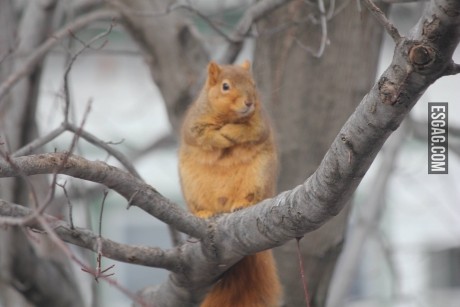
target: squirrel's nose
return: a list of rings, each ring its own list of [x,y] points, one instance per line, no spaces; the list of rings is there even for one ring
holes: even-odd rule
[[[252,101],[248,100],[245,100],[245,105],[248,107],[252,106],[253,102],[252,104]]]

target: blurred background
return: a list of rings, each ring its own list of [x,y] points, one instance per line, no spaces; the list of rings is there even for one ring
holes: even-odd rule
[[[334,260],[335,274],[330,273],[329,292],[346,307],[401,306],[457,306],[460,299],[460,185],[459,144],[460,112],[458,89],[459,76],[441,78],[427,90],[398,131],[392,135],[375,161],[355,194],[345,226],[337,227],[346,238],[334,235],[334,244],[344,252]],[[171,112],[155,79],[147,49],[119,22],[107,36],[93,45],[98,46],[107,41],[102,48],[89,48],[76,58],[69,75],[71,105],[70,120],[77,125],[82,121],[87,105],[92,105],[83,128],[128,156],[144,180],[174,202],[183,204],[177,168],[177,124],[169,118]],[[43,61],[38,91],[35,118],[39,135],[45,135],[60,125],[63,119],[63,77],[69,62],[69,55],[81,48],[81,43],[70,36],[50,49]],[[108,193],[102,227],[103,236],[119,242],[171,248],[168,227],[135,207],[126,210],[127,201],[112,191]],[[245,39],[235,62],[248,58],[254,62],[254,74],[272,117],[295,113],[296,109],[287,103],[280,105],[273,101],[285,94],[267,82],[268,70],[264,53],[268,46],[257,42],[258,36],[267,37],[288,31],[272,20],[266,20]],[[449,175],[427,175],[427,134],[428,102],[449,102],[450,128]],[[58,183],[65,184],[74,208],[74,222],[81,227],[97,228],[104,187],[59,175]],[[219,1],[202,0],[184,2],[211,19],[226,33],[230,34],[253,2],[233,0]],[[147,286],[160,283],[168,277],[168,271],[122,263],[104,259],[103,266],[114,264],[115,280],[133,292]],[[131,301],[122,293],[104,282],[97,283],[76,268],[75,273],[88,306],[129,306]],[[195,12],[186,9],[183,15],[197,32],[209,57],[220,61],[226,51],[226,40]],[[403,35],[418,22],[426,1],[396,4],[386,8],[387,14]],[[302,142],[306,148],[295,162],[300,163],[315,155],[318,162],[325,152],[313,153],[317,144],[310,139],[319,133],[302,130],[287,135],[275,118],[275,124],[279,130],[278,141],[284,149],[288,141]],[[394,49],[394,41],[386,34],[371,32],[372,41],[381,41],[375,61],[376,74],[367,84],[371,84],[390,64]],[[120,163],[101,149],[81,139],[74,152],[91,160],[99,160],[121,167]],[[89,25],[75,34],[84,43],[106,30],[111,21],[102,20]],[[66,132],[46,145],[43,152],[62,151],[69,149],[73,134]],[[297,62],[298,70],[307,71],[317,66],[322,59],[313,57],[310,52],[291,42],[291,48],[295,48],[309,65]],[[363,92],[351,92],[357,97],[336,127],[340,127],[370,87],[351,75],[348,86],[361,85]],[[340,104],[342,101],[329,101],[325,94],[314,96],[314,88],[310,97],[304,96],[304,104]],[[271,73],[270,78],[289,91],[293,89],[279,81],[291,74],[300,76],[293,63],[279,76]],[[298,35],[311,29],[301,24],[294,34],[306,45],[318,45],[317,37]],[[292,182],[305,180],[314,168],[303,169],[290,183],[280,183],[280,191],[293,187]],[[331,31],[324,47],[325,60],[330,49],[340,48],[340,42]],[[346,6],[360,16],[356,1],[337,1],[336,7]],[[331,65],[338,71],[348,60],[344,51]],[[306,8],[314,19],[317,2],[304,1]],[[29,1],[18,1],[14,6],[19,17]],[[94,256],[75,248],[75,252],[93,263]],[[281,252],[277,261],[296,262]],[[324,141],[330,143],[339,130],[332,127],[328,133],[333,137]],[[337,109],[327,105],[324,114],[331,110],[331,122]],[[57,199],[66,203],[61,189],[57,189]],[[282,16],[299,16],[292,12],[293,4]],[[301,287],[299,276],[294,268],[294,281]],[[356,22],[367,28],[367,17]],[[273,33],[262,31],[267,24],[272,26]],[[313,28],[321,35],[321,29],[316,22]],[[460,63],[460,55],[457,51],[453,59]],[[290,173],[282,170],[280,176],[288,177]],[[290,146],[287,155],[298,150]],[[286,306],[301,306],[294,303],[285,303]],[[149,31],[164,31],[154,27]],[[165,17],[145,16],[149,19]],[[340,86],[331,82],[331,88]],[[68,3],[60,8],[69,9]],[[281,52],[272,56],[283,57]],[[198,88],[201,81],[196,76]],[[202,74],[206,66],[201,65]]]

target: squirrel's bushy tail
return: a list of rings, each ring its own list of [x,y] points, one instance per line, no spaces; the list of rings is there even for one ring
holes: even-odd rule
[[[275,263],[270,249],[244,258],[230,269],[224,273],[220,281],[216,283],[201,305],[201,307],[274,307],[279,306],[279,300],[281,292],[281,288],[278,280]]]

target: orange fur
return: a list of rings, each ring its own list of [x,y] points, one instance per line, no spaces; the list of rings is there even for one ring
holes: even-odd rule
[[[208,78],[199,96],[187,112],[182,129],[179,157],[181,185],[188,207],[195,215],[205,218],[221,213],[232,211],[250,206],[274,195],[277,169],[277,155],[272,130],[267,117],[261,106],[253,78],[250,72],[250,65],[247,60],[240,66],[220,66],[213,62],[208,65]],[[201,307],[258,307],[277,306],[280,294],[280,287],[271,251],[266,251],[246,257],[226,272],[222,276],[202,303]]]

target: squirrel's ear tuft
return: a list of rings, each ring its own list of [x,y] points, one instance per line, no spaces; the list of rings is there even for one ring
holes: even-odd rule
[[[221,69],[219,65],[213,61],[211,61],[208,65],[208,84],[211,86],[217,84],[219,76]]]
[[[241,68],[242,66],[245,70],[249,71],[251,67],[251,64],[249,60],[246,60],[241,64]]]

